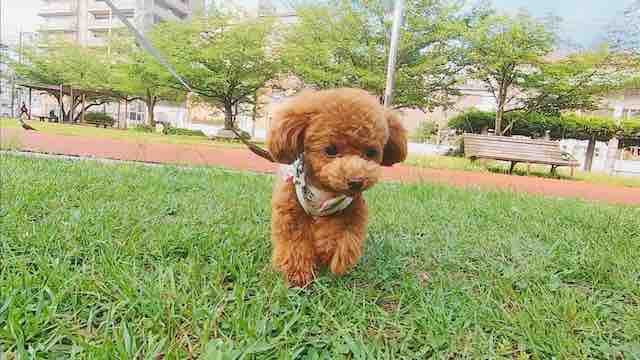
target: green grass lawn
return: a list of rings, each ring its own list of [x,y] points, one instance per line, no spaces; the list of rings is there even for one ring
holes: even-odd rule
[[[407,160],[406,164],[422,167],[437,169],[472,171],[508,174],[509,167],[509,163],[489,160],[482,160],[473,162],[468,159],[463,157],[445,156],[421,156],[412,156]],[[576,169],[574,176],[570,177],[570,169],[565,167],[558,168],[556,176],[550,175],[550,166],[532,164],[531,169],[530,176],[582,181],[591,183],[627,187],[640,187],[640,177],[620,176],[613,176],[597,172],[587,172]],[[517,164],[513,175],[527,176],[527,171],[526,164]]]
[[[364,258],[353,272],[339,279],[325,273],[305,291],[284,288],[281,278],[270,269],[269,229],[271,178],[209,169],[184,169],[23,158],[3,155],[0,161],[0,351],[12,357],[111,359],[119,358],[180,359],[201,355],[208,359],[255,358],[267,359],[410,358],[632,358],[640,353],[640,208],[622,207],[501,192],[474,192],[440,186],[381,184],[367,194],[372,216]]]
[[[137,131],[133,129],[102,128],[88,125],[77,125],[53,123],[34,121],[28,122],[39,131],[50,134],[70,136],[83,136],[98,137],[136,142],[153,143],[180,144],[196,144],[214,146],[244,147],[244,145],[234,142],[213,141],[203,136],[171,135],[165,135],[158,133],[152,133]],[[14,119],[0,118],[0,128],[15,129],[21,128],[19,122]]]
[[[206,145],[216,147],[234,147],[245,148],[243,144],[235,142],[212,141],[205,137],[178,135],[166,135],[155,133],[146,133],[131,129],[127,130],[109,128],[107,129],[94,127],[33,121],[32,125],[42,132],[58,135],[73,136],[84,136],[99,137],[143,143],[192,144]],[[406,164],[416,166],[440,169],[503,173],[508,173],[508,164],[493,161],[477,162],[473,163],[466,158],[449,156],[414,156],[410,157]],[[553,178],[568,179],[615,186],[640,187],[640,178],[635,177],[611,176],[601,173],[577,171],[574,177],[569,177],[569,168],[558,168],[558,175]],[[533,165],[530,175],[540,177],[551,177],[548,166]],[[20,125],[15,119],[0,119],[0,128],[13,128],[18,129]],[[15,139],[5,140],[0,145],[0,149],[19,149],[19,142]],[[526,175],[526,166],[521,163],[513,174],[522,176]],[[260,147],[265,145],[260,142],[256,142]]]

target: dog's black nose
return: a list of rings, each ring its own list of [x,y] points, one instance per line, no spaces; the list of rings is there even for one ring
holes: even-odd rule
[[[349,189],[355,191],[361,190],[363,186],[363,180],[358,178],[353,178],[355,179],[350,179],[348,182]]]

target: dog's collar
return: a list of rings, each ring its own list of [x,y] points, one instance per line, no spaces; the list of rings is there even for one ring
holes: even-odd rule
[[[304,156],[301,154],[292,165],[288,175],[292,180],[296,191],[297,199],[299,203],[308,215],[321,217],[332,215],[345,209],[352,203],[353,198],[348,196],[324,191],[315,187],[307,182],[305,170]]]

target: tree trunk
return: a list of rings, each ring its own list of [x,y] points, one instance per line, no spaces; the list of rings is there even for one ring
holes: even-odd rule
[[[495,135],[499,136],[503,135],[502,130],[502,123],[506,98],[506,90],[501,86],[499,90],[498,102],[497,107],[495,123]]]
[[[157,98],[156,97],[151,95],[149,90],[147,90],[147,95],[145,99],[145,103],[147,107],[147,125],[155,129],[156,125],[154,114],[154,110]]]
[[[68,116],[66,111],[65,109],[64,98],[62,95],[59,100],[59,104],[61,108],[62,116],[60,120],[59,118],[60,123],[63,123],[68,120],[67,119]]]
[[[225,104],[224,107],[225,116],[224,129],[228,130],[233,129],[235,128],[235,124],[233,110],[233,105],[231,104]]]
[[[595,151],[596,142],[596,138],[594,134],[589,140],[586,153],[584,166],[584,170],[590,172],[592,168],[592,164]]]
[[[253,105],[252,114],[252,118],[251,137],[254,138],[255,136],[255,131],[257,115],[257,99]]]

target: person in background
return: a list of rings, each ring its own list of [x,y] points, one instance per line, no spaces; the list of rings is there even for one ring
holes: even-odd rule
[[[28,118],[29,118],[29,112],[27,108],[25,103],[23,102],[20,109],[20,113],[19,117],[22,118],[23,114]]]

